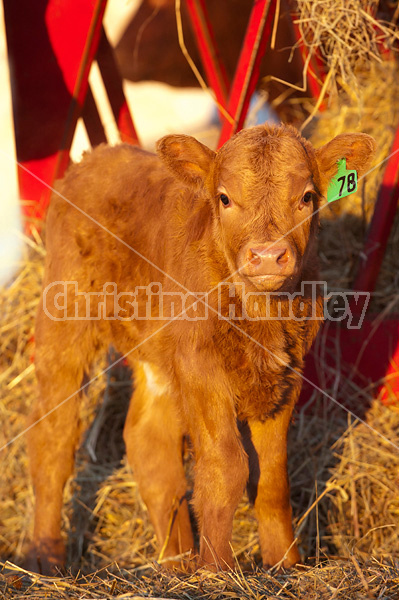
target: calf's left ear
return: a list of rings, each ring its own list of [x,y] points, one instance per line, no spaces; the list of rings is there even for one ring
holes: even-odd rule
[[[190,187],[198,189],[203,185],[210,172],[213,160],[216,154],[206,146],[199,142],[194,137],[183,135],[169,135],[160,139],[156,145],[156,149],[159,156],[168,168],[177,178]]]
[[[346,157],[346,168],[349,170],[356,170],[359,177],[365,173],[369,168],[376,149],[376,142],[371,136],[361,133],[349,133],[338,135],[332,140],[320,148],[316,150],[316,157],[322,179],[328,183],[337,172],[337,161]]]

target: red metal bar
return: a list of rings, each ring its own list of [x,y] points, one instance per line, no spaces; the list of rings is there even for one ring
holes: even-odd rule
[[[399,198],[399,128],[398,126],[395,136],[375,206],[373,217],[370,224],[365,244],[364,249],[358,263],[357,274],[353,286],[355,290],[372,292],[374,290],[384,255],[388,239],[394,220]]]
[[[11,78],[17,157],[19,164],[18,175],[23,211],[27,217],[42,219],[50,197],[48,185],[52,185],[55,178],[61,175],[69,160],[69,151],[77,119],[81,112],[87,89],[87,79],[92,59],[96,52],[106,0],[34,0],[4,0],[4,10],[8,51],[12,67]]]
[[[368,401],[377,398],[384,404],[399,406],[399,314],[394,314],[378,323],[371,318],[365,318],[360,329],[347,329],[339,323],[326,322],[315,344],[306,359],[305,376],[299,406],[305,405],[314,393],[314,387],[311,382],[323,389],[333,389],[338,375],[340,379],[335,398],[345,406],[353,410],[358,414],[368,408]]]
[[[208,83],[215,93],[218,103],[225,108],[227,104],[228,92],[230,85],[220,53],[218,50],[205,3],[205,0],[186,0],[187,9],[195,36],[194,36],[200,53],[203,65],[205,70]]]
[[[96,55],[102,30],[102,22],[107,2],[107,0],[96,0],[84,47],[78,69],[73,86],[72,101],[66,118],[64,131],[55,167],[53,180],[62,176],[69,163],[69,154],[78,118],[82,111],[88,87],[88,79],[91,66]],[[63,43],[59,49],[61,57],[65,59],[65,47]],[[54,50],[56,55],[58,50],[56,40],[54,43]],[[76,5],[75,10],[79,10]],[[69,32],[73,31],[72,27]]]
[[[103,27],[97,53],[97,60],[103,81],[118,128],[119,129],[122,141],[135,145],[139,145],[139,140],[129,108],[124,93],[122,81],[115,58]]]
[[[234,133],[242,128],[248,108],[251,96],[258,80],[260,63],[265,51],[270,35],[275,9],[276,0],[256,0],[253,6],[241,51],[226,111],[234,118],[232,123],[224,118],[218,146],[226,142]]]

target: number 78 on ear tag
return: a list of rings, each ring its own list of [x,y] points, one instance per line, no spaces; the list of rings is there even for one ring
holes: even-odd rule
[[[331,180],[328,188],[327,197],[327,201],[330,202],[343,198],[357,191],[358,183],[357,173],[356,170],[346,170],[346,158],[338,160],[338,172]]]

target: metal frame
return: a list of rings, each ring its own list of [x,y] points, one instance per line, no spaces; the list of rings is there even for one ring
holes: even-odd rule
[[[27,233],[35,219],[37,228],[44,216],[51,194],[50,188],[56,179],[62,176],[69,163],[69,154],[78,118],[82,116],[86,120],[88,133],[93,143],[97,143],[105,138],[88,80],[90,69],[93,61],[97,56],[102,75],[110,94],[110,101],[123,140],[138,144],[138,139],[123,91],[122,84],[114,58],[102,28],[102,23],[107,0],[34,0],[4,0],[4,10],[8,48],[12,70],[11,74],[18,169],[18,179],[23,212],[27,218]],[[49,109],[47,115],[40,109],[42,105]],[[43,139],[43,130],[51,133]]]

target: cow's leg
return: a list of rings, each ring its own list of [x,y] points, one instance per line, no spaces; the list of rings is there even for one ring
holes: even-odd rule
[[[200,538],[200,563],[212,569],[227,569],[234,566],[232,551],[230,545],[234,513],[241,498],[248,478],[248,459],[242,445],[237,425],[233,399],[224,370],[218,367],[210,352],[205,356],[194,356],[191,362],[183,361],[180,376],[183,395],[184,414],[194,448],[196,464],[193,502],[199,526]]]
[[[242,496],[248,476],[247,458],[241,445],[234,417],[230,414],[224,414],[223,419],[223,424],[215,425],[215,429],[211,430],[206,427],[196,434],[196,442],[194,446],[196,458],[195,484],[194,491],[194,506],[199,523],[200,539],[200,562],[212,569],[220,569],[225,570],[234,566],[232,551],[230,543],[232,531],[233,519],[237,506]],[[192,430],[192,437],[196,433]]]
[[[87,346],[84,334],[84,325],[80,322],[54,322],[40,313],[37,322],[35,359],[39,393],[29,420],[28,446],[31,474],[36,498],[33,543],[27,562],[29,568],[49,574],[65,563],[65,549],[61,534],[61,512],[64,486],[73,469],[75,452],[79,439],[79,396],[78,391],[82,383],[84,362],[87,356],[83,349]]]
[[[292,513],[290,501],[290,494],[287,470],[287,433],[291,417],[292,406],[286,408],[275,417],[262,422],[257,420],[252,420],[248,422],[250,430],[250,439],[245,443],[250,459],[250,477],[248,487],[249,497],[254,503],[259,526],[259,533],[262,556],[264,566],[269,567],[275,565],[283,559],[282,565],[289,568],[300,560],[299,552],[294,541],[292,523]]]
[[[161,558],[173,557],[194,549],[194,543],[186,495],[187,487],[182,458],[183,448],[183,432],[179,414],[168,384],[162,377],[159,371],[148,363],[134,363],[135,389],[129,408],[124,431],[124,436],[128,459],[134,471],[141,495],[147,507],[161,550]],[[171,561],[166,564],[184,565],[184,561]]]

